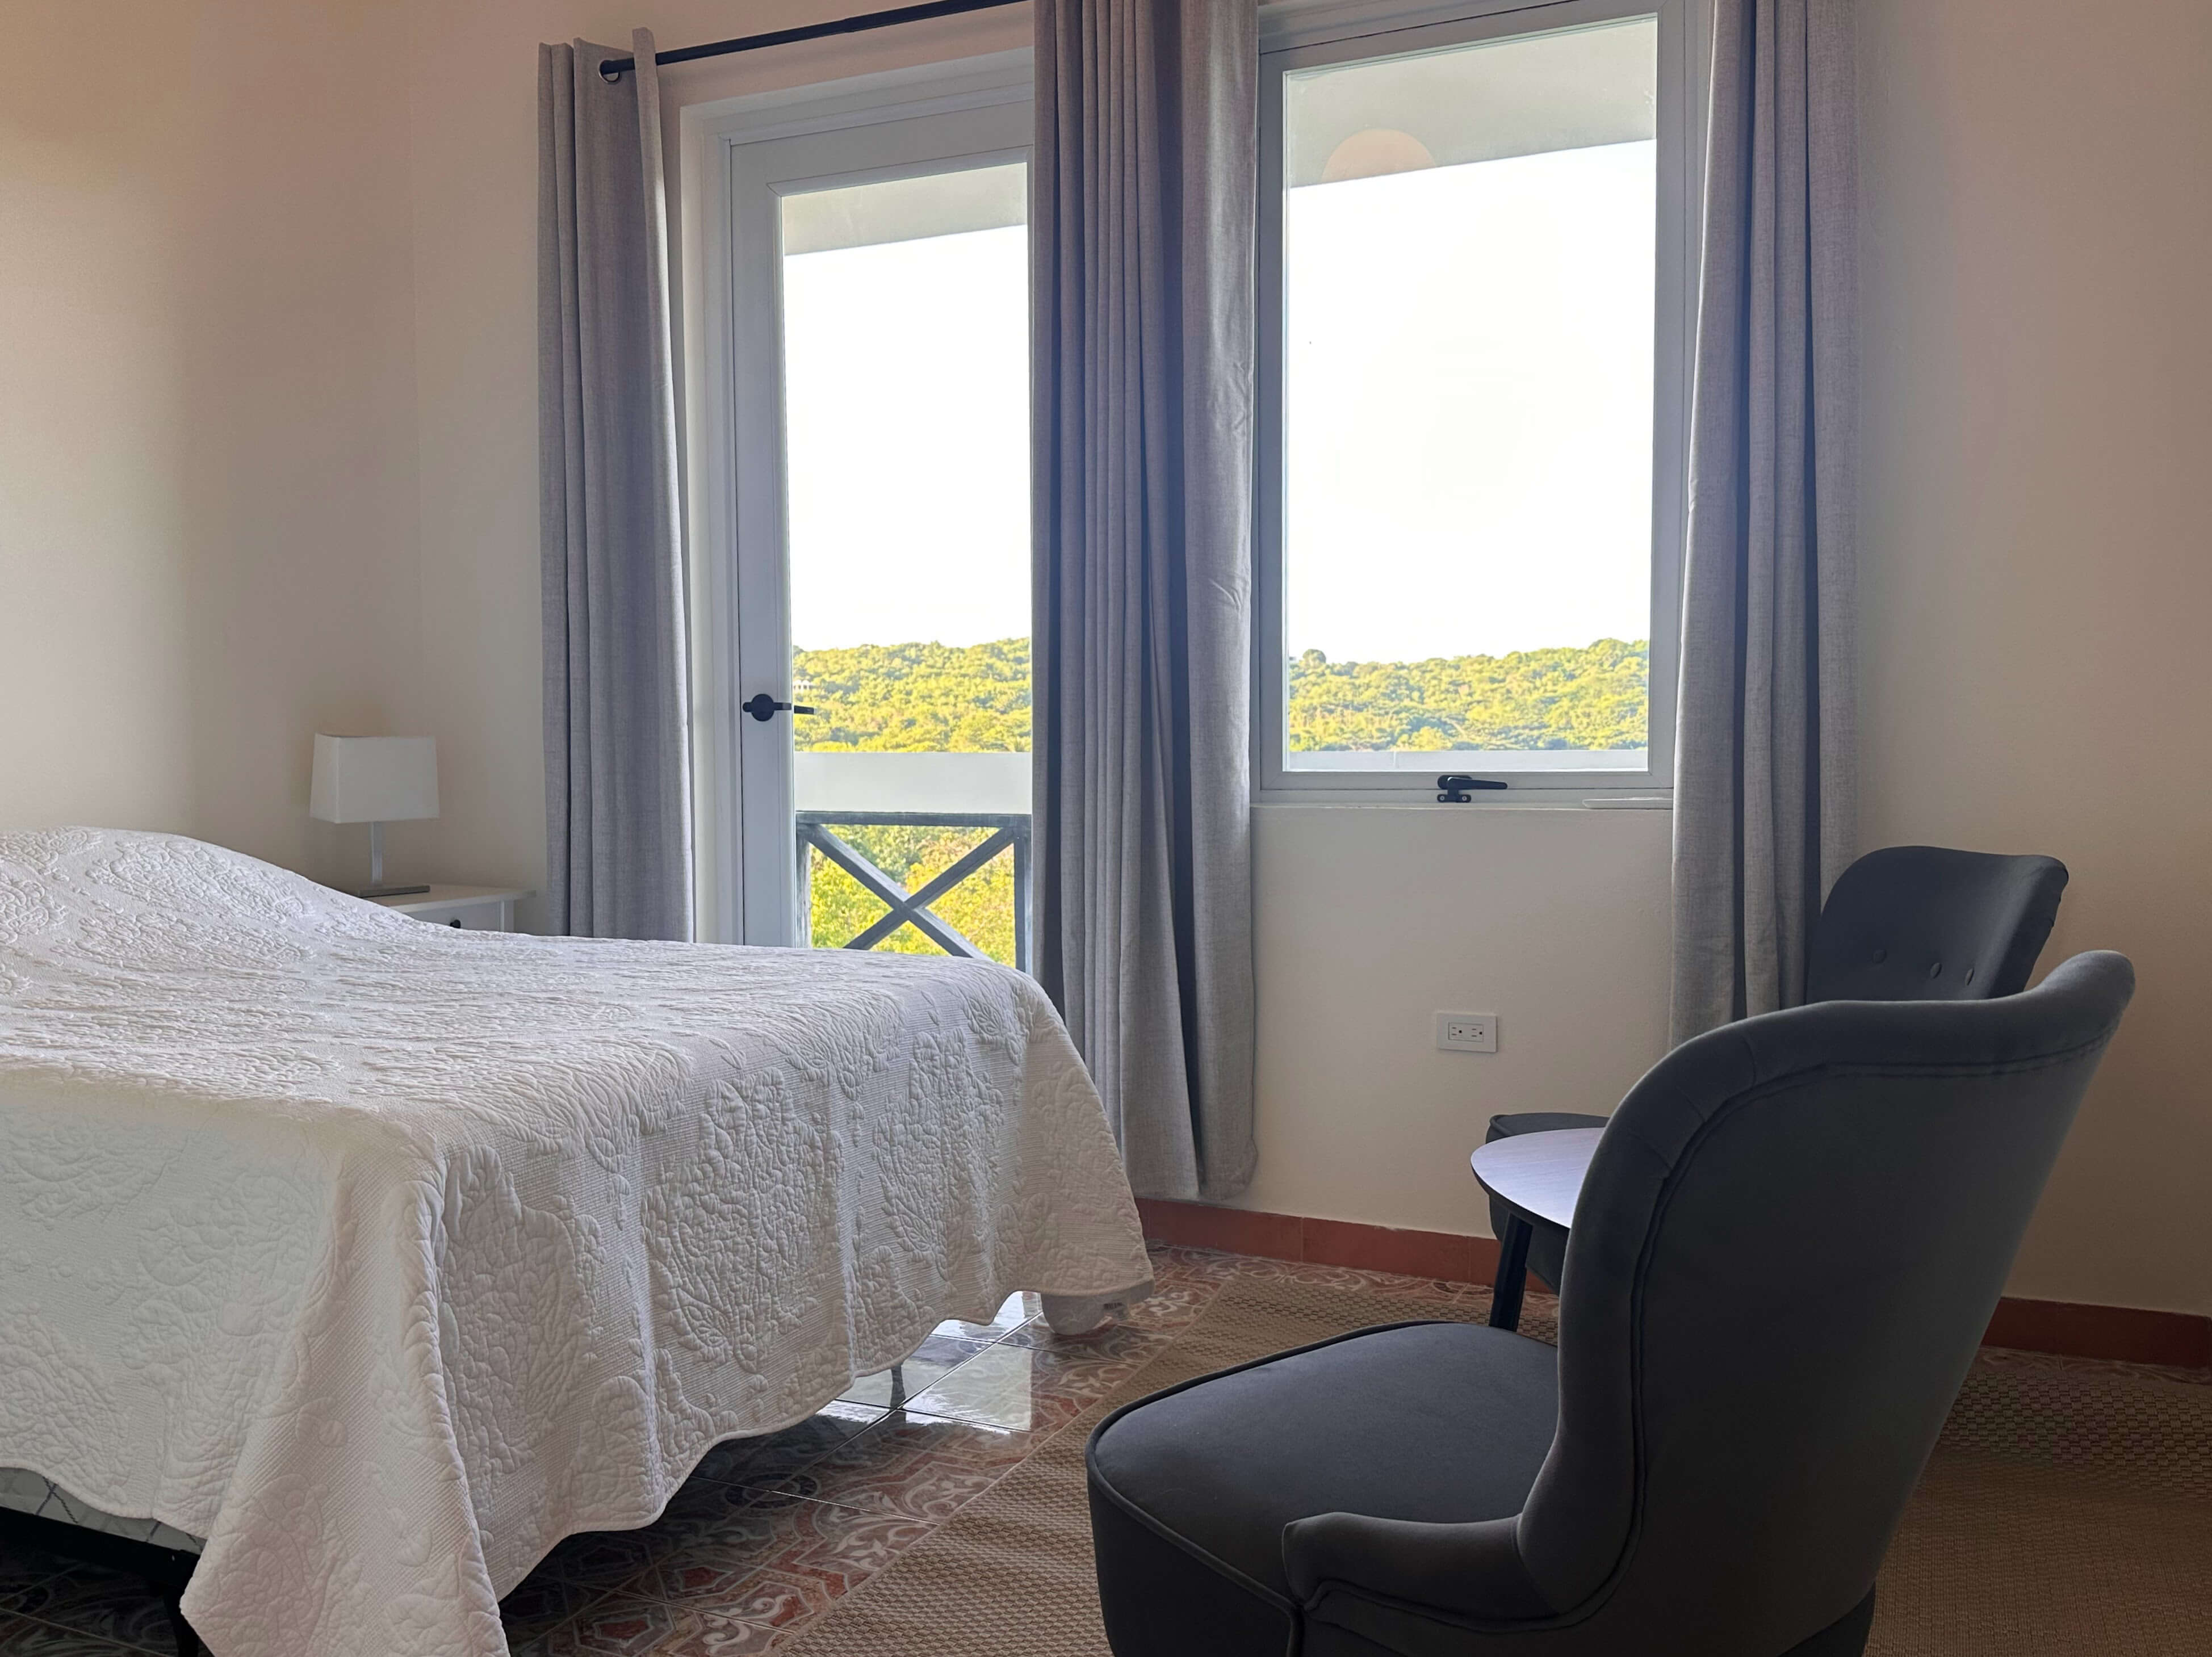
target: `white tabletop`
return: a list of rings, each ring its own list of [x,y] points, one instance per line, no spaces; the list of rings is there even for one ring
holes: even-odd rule
[[[1570,1227],[1585,1174],[1603,1130],[1586,1128],[1507,1136],[1484,1144],[1469,1158],[1473,1173],[1486,1189],[1512,1207],[1564,1228]]]
[[[469,903],[520,901],[533,895],[534,889],[523,889],[432,883],[425,892],[393,895],[369,900],[401,912],[446,907]]]

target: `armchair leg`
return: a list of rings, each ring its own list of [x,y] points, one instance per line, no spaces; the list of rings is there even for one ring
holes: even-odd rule
[[[1516,1214],[1510,1217],[1500,1239],[1499,1263],[1493,1285],[1493,1300],[1489,1325],[1509,1332],[1517,1331],[1522,1304],[1532,1228],[1526,1219]]]

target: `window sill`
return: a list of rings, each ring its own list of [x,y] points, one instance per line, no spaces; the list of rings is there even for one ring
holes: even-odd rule
[[[1563,789],[1487,791],[1464,803],[1447,804],[1437,799],[1433,787],[1419,792],[1273,789],[1255,790],[1251,799],[1255,810],[1290,809],[1412,810],[1443,811],[1558,810],[1632,810],[1672,811],[1672,789],[1607,792],[1594,788],[1584,793]]]

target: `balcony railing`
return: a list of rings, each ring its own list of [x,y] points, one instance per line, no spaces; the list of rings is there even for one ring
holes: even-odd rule
[[[840,946],[854,950],[872,950],[908,924],[949,956],[988,960],[989,955],[931,909],[937,903],[1011,849],[1012,861],[1014,965],[1022,971],[1030,970],[1030,880],[1032,822],[1028,813],[819,809],[796,812],[799,908],[811,927],[812,853],[818,852],[886,907],[886,912]],[[966,828],[987,830],[984,839],[939,874],[911,890],[834,830],[877,827]]]

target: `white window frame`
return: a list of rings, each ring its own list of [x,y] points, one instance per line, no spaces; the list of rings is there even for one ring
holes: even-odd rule
[[[738,336],[736,297],[760,251],[738,246],[737,195],[745,146],[919,118],[1029,102],[1032,91],[1031,52],[1018,49],[688,106],[681,113],[682,311],[686,346],[683,396],[690,659],[696,937],[710,943],[766,942],[775,916],[792,909],[796,852],[786,851],[778,865],[744,837],[747,768],[759,780],[759,737],[740,710],[747,681],[781,683],[788,670],[788,622],[783,616],[744,615],[738,592],[741,536],[782,542],[779,498],[744,495],[739,476],[781,461],[782,431],[746,417],[739,388],[743,364],[775,359],[780,348]]]
[[[1701,196],[1695,159],[1702,151],[1706,21],[1703,0],[1466,0],[1452,4],[1339,0],[1262,9],[1258,281],[1258,428],[1252,774],[1258,803],[1437,804],[1437,774],[1455,770],[1505,781],[1506,788],[1474,792],[1475,805],[1662,804],[1671,799],[1681,568],[1687,515],[1686,458]],[[1425,770],[1299,771],[1285,765],[1287,659],[1284,646],[1283,306],[1283,81],[1287,72],[1472,43],[1571,30],[1641,17],[1658,20],[1653,489],[1649,749],[1643,769],[1480,770],[1477,753],[1439,750]]]

